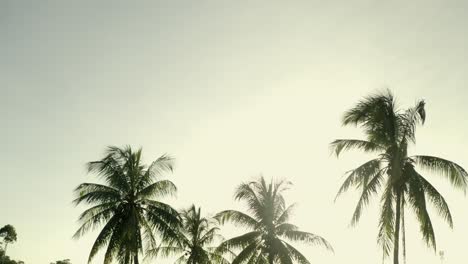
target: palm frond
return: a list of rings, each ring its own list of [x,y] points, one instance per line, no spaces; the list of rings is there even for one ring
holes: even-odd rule
[[[240,252],[233,260],[231,264],[240,264],[244,263],[255,255],[258,252],[256,252],[259,246],[259,243],[255,241],[253,241],[249,244],[246,244]]]
[[[289,252],[295,261],[300,264],[311,264],[304,255],[291,245],[288,243],[284,241],[283,242],[286,246]]]
[[[107,223],[103,228],[94,242],[88,258],[88,263],[90,263],[100,249],[105,246],[108,241],[109,241],[116,226],[120,220],[121,215],[114,215]]]
[[[432,156],[427,156],[419,155],[411,157],[411,158],[416,164],[422,168],[442,175],[443,176],[448,178],[450,182],[453,186],[466,192],[467,187],[468,183],[468,173],[459,165],[451,161],[436,157]]]
[[[312,245],[316,245],[325,247],[327,250],[334,251],[333,248],[329,242],[321,236],[307,232],[300,231],[296,230],[288,230],[283,233],[283,236],[289,240],[295,242],[301,242],[306,243]]]
[[[174,183],[168,180],[161,180],[156,182],[155,182],[147,186],[138,192],[137,196],[140,198],[146,199],[153,198],[157,198],[169,196],[174,196],[177,192],[177,188]]]
[[[424,240],[429,247],[433,247],[434,250],[436,250],[436,244],[434,231],[430,217],[427,210],[425,194],[423,185],[419,178],[415,177],[411,177],[408,183],[408,190],[407,195],[409,204],[411,205],[414,211],[418,221],[420,225],[420,230],[423,236]]]
[[[392,185],[387,181],[387,185],[381,199],[381,208],[379,222],[379,228],[377,241],[382,247],[384,256],[388,256],[393,245],[394,236],[393,238],[395,224],[394,219],[395,214],[394,209],[394,195],[392,189]]]
[[[224,252],[227,250],[234,250],[244,248],[258,240],[261,236],[263,234],[259,231],[252,231],[247,233],[227,240],[221,243],[217,249],[218,252]]]
[[[432,203],[440,216],[448,223],[451,228],[453,228],[453,219],[447,203],[442,195],[438,192],[436,188],[429,183],[425,178],[418,174],[418,178],[424,191],[426,195],[428,200]]]
[[[259,224],[254,218],[246,214],[239,211],[233,210],[226,210],[216,214],[214,217],[216,219],[221,223],[219,224],[223,224],[226,222],[231,222],[238,226],[247,227],[252,229],[256,229]]]
[[[349,175],[347,177],[338,191],[334,201],[342,194],[348,190],[352,185],[357,187],[361,186],[364,190],[367,185],[369,180],[379,173],[382,173],[381,166],[381,159],[373,159],[363,164],[357,168],[348,172]]]
[[[369,204],[370,199],[371,195],[376,194],[379,189],[381,186],[383,179],[382,170],[380,170],[373,177],[370,181],[367,182],[367,179],[364,179],[362,193],[359,200],[352,217],[351,224],[353,226],[354,226],[359,222],[362,212],[363,208]]]
[[[86,202],[91,204],[94,203],[99,203],[116,202],[120,200],[121,196],[120,192],[118,190],[111,187],[99,184],[91,183],[83,183],[78,186],[74,191],[77,197],[73,202],[77,205],[85,201]]]
[[[353,150],[351,149],[361,150],[365,152],[372,152],[385,151],[385,147],[382,146],[376,143],[364,140],[352,139],[338,139],[330,143],[330,147],[333,153],[338,157],[342,152],[342,151]]]

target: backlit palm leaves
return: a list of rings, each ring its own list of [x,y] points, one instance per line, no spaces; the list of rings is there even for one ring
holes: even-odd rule
[[[149,166],[142,165],[141,154],[141,149],[135,152],[129,147],[122,149],[115,147],[109,147],[105,157],[101,160],[88,163],[88,171],[95,173],[103,180],[105,184],[89,183],[83,183],[74,190],[77,197],[74,201],[77,205],[83,203],[93,206],[82,213],[79,219],[82,224],[73,237],[79,237],[91,229],[103,226],[92,247],[88,262],[90,262],[99,250],[107,246],[104,259],[105,264],[115,261],[122,264],[139,263],[139,253],[143,253],[144,249],[157,247],[155,233],[164,238],[174,236],[175,230],[180,223],[178,213],[170,206],[155,199],[176,193],[176,187],[171,181],[160,179],[164,172],[172,171],[173,163],[171,157],[161,156]]]
[[[214,222],[201,216],[201,210],[193,205],[187,210],[182,210],[181,215],[183,224],[177,236],[156,249],[152,252],[154,256],[167,257],[176,256],[175,264],[230,264],[222,255],[215,252],[213,245],[214,242],[220,242],[223,238],[218,234],[219,229]]]
[[[375,153],[377,157],[349,172],[347,177],[340,189],[337,196],[346,191],[351,187],[355,187],[361,190],[361,195],[351,221],[354,226],[359,220],[363,209],[369,202],[371,196],[381,192],[381,209],[379,221],[379,228],[378,241],[384,249],[384,254],[388,255],[393,246],[394,263],[398,264],[400,234],[401,221],[404,216],[404,208],[409,208],[415,213],[423,237],[427,244],[435,249],[436,244],[433,226],[427,208],[429,202],[436,208],[439,215],[452,227],[452,217],[446,202],[440,193],[416,170],[416,166],[438,174],[448,179],[455,188],[465,190],[467,186],[467,172],[460,166],[453,162],[436,157],[428,156],[408,156],[408,145],[415,142],[415,130],[417,125],[424,123],[426,116],[424,106],[424,101],[417,102],[415,106],[406,110],[398,109],[393,95],[389,92],[368,97],[361,101],[353,108],[345,113],[343,120],[343,125],[353,125],[362,127],[367,138],[363,140],[349,139],[340,139],[332,142],[331,147],[337,156],[344,150],[358,149],[364,152]]]
[[[302,242],[313,245],[320,245],[324,246],[328,249],[332,250],[331,245],[323,238],[317,235],[307,232],[299,231],[297,226],[287,222],[294,207],[294,205],[287,206],[281,193],[290,187],[290,183],[282,181],[267,183],[262,176],[258,181],[243,183],[237,188],[234,199],[246,202],[249,214],[233,210],[228,210],[217,213],[216,218],[222,223],[228,221],[249,229],[249,232],[240,236],[232,238],[224,242],[219,246],[218,251],[223,252],[231,250],[236,250],[240,251],[231,264],[251,263],[266,264],[290,264],[295,263],[308,264],[309,262],[304,255],[292,246],[289,242]]]

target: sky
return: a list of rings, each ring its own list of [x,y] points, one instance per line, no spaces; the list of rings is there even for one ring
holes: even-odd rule
[[[345,172],[371,158],[359,153],[349,153],[338,159],[330,154],[328,144],[336,138],[358,138],[363,136],[359,129],[339,125],[342,114],[364,96],[386,88],[394,92],[403,108],[412,106],[417,99],[426,99],[427,123],[417,131],[417,145],[411,147],[410,153],[438,155],[468,167],[466,112],[468,57],[468,4],[464,1],[415,0],[411,1],[298,1],[18,1],[0,0],[0,112],[2,125],[0,131],[0,225],[13,224],[18,231],[18,242],[8,247],[8,255],[31,264],[39,264],[69,258],[74,263],[85,263],[96,233],[90,233],[78,241],[71,238],[78,226],[77,217],[84,208],[73,206],[73,189],[82,182],[95,182],[97,177],[86,173],[85,162],[100,159],[108,145],[142,147],[147,164],[166,152],[177,158],[175,172],[167,176],[178,185],[178,198],[164,200],[179,209],[196,203],[209,216],[227,208],[244,209],[233,197],[235,186],[260,176],[289,179],[294,185],[286,194],[287,202],[299,204],[292,221],[303,229],[323,236],[334,245],[335,255],[320,248],[298,246],[313,263],[333,264],[350,263],[381,263],[381,252],[376,243],[377,231],[378,199],[373,199],[357,228],[349,225],[358,194],[354,191],[333,202]],[[440,176],[423,173],[444,194],[454,217],[453,231],[431,210],[439,249],[445,252],[445,264],[457,264],[466,258],[468,223],[467,199],[463,193],[453,191]],[[424,245],[413,217],[407,217],[407,263],[440,264],[439,256]],[[228,226],[222,230],[227,238],[243,231]],[[92,263],[103,263],[101,255]]]

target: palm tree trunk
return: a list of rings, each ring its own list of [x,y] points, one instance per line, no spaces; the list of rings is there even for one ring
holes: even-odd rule
[[[394,236],[394,240],[393,263],[395,264],[399,264],[399,240],[400,230],[401,210],[401,193],[399,190],[396,195],[396,208],[395,223]]]
[[[404,197],[402,197],[401,206],[401,220],[402,238],[402,245],[403,263],[406,264],[406,242],[405,225],[405,214],[404,210],[405,206],[405,202]]]

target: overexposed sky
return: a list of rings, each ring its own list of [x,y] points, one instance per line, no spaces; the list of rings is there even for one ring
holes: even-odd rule
[[[2,125],[0,131],[0,225],[13,224],[18,231],[18,243],[9,246],[8,254],[29,264],[47,263],[69,257],[74,264],[85,263],[96,233],[92,233],[77,241],[71,238],[78,225],[76,221],[83,208],[74,208],[72,191],[80,182],[96,180],[85,172],[85,162],[101,158],[107,145],[143,147],[145,159],[149,162],[165,152],[177,158],[176,171],[171,177],[179,188],[178,199],[167,201],[179,208],[195,203],[210,215],[227,208],[243,208],[231,198],[236,185],[257,176],[287,178],[295,184],[287,194],[288,201],[300,203],[293,221],[304,230],[322,235],[335,246],[335,255],[318,248],[300,247],[313,263],[333,264],[350,263],[381,263],[381,253],[376,244],[377,228],[377,198],[365,213],[358,228],[348,227],[357,199],[356,193],[343,196],[337,203],[332,203],[344,172],[359,165],[370,157],[352,153],[338,160],[329,154],[328,143],[337,138],[354,138],[362,135],[359,129],[340,127],[340,115],[363,96],[389,86],[398,97],[402,106],[411,106],[419,97],[427,100],[427,124],[417,132],[418,145],[411,149],[412,153],[440,155],[468,167],[466,125],[468,70],[468,4],[463,1],[205,1],[36,1],[0,1],[0,110]],[[454,192],[437,176],[424,174],[445,195],[454,216],[455,228],[453,232],[432,213],[439,249],[444,250],[447,264],[457,264],[465,261],[468,229],[467,200],[463,194]],[[433,251],[425,248],[412,217],[407,215],[408,263],[441,263]],[[227,227],[226,236],[237,234],[236,229]]]

